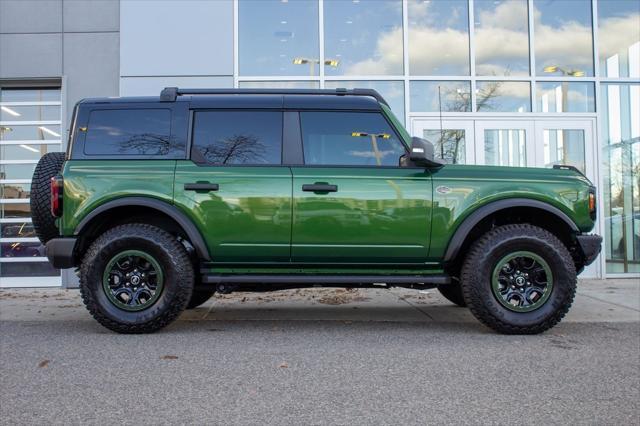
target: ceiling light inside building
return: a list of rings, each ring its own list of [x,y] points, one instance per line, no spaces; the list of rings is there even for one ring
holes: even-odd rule
[[[19,146],[27,150],[37,153],[39,153],[40,152],[36,149],[32,147],[27,145],[21,144]]]
[[[61,137],[61,135],[54,131],[44,126],[40,126],[37,128],[44,132],[56,137]]]
[[[0,109],[5,112],[11,115],[16,117],[21,116],[21,114],[10,108],[5,106],[1,106]]]

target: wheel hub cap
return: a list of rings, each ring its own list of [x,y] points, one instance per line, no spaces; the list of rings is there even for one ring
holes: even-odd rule
[[[508,309],[517,312],[528,312],[539,308],[549,299],[553,285],[553,279],[549,265],[541,256],[529,251],[518,251],[505,256],[498,261],[494,269],[491,282],[493,294],[499,302]]]
[[[108,299],[118,308],[129,311],[138,311],[148,308],[156,302],[162,291],[164,283],[162,270],[157,260],[147,253],[137,250],[127,250],[117,254],[108,262],[103,275],[103,289]]]

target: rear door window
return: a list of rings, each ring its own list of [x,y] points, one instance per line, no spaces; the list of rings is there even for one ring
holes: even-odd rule
[[[300,117],[303,143],[304,161],[306,165],[343,166],[399,166],[401,157],[406,153],[404,146],[389,124],[381,114],[373,112],[301,112]]]
[[[280,165],[282,152],[282,129],[283,113],[279,111],[196,111],[194,121],[192,158],[196,163],[211,165]]]
[[[108,156],[165,156],[173,158],[177,156],[184,157],[184,145],[173,140],[171,136],[171,110],[167,109],[106,109],[90,111],[84,146],[85,155]]]

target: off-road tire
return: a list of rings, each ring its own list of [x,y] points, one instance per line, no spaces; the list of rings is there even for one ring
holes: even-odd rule
[[[194,290],[191,297],[186,309],[193,309],[203,304],[209,300],[215,292],[214,288],[211,290]]]
[[[460,284],[456,283],[450,283],[452,284],[442,285],[437,287],[442,296],[446,298],[446,299],[460,307],[465,307],[467,306],[462,293],[462,289]]]
[[[41,157],[35,168],[31,183],[30,194],[30,206],[33,226],[37,237],[44,244],[50,240],[59,236],[59,231],[55,223],[55,218],[51,213],[50,195],[51,191],[51,178],[60,173],[63,164],[65,160],[65,152],[50,152]]]
[[[93,242],[83,258],[80,269],[80,290],[83,301],[90,313],[100,324],[116,332],[129,334],[154,332],[166,326],[176,319],[187,306],[192,296],[194,281],[193,264],[183,245],[169,233],[157,227],[144,224],[125,224],[110,229],[100,236]],[[119,252],[132,249],[142,251],[154,257],[161,266],[164,277],[164,286],[158,299],[146,309],[132,312],[121,309],[110,301],[103,288],[103,275],[108,262]]]
[[[511,224],[494,228],[478,239],[471,247],[462,266],[461,279],[463,296],[472,314],[485,325],[503,334],[538,334],[556,325],[567,313],[574,299],[577,281],[576,270],[568,249],[558,238],[546,230],[529,224]],[[522,250],[527,250],[539,256],[549,265],[553,279],[553,286],[548,299],[537,309],[527,312],[515,312],[504,307],[498,300],[492,291],[491,282],[492,273],[497,264],[505,255]]]

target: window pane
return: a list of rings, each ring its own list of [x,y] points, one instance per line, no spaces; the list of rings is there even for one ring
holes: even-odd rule
[[[408,4],[409,36],[409,61],[410,75],[470,75],[469,58],[468,0],[430,1],[410,0]]]
[[[314,76],[319,75],[319,67],[318,2],[314,0],[302,0],[283,2],[279,0],[239,0],[239,75],[309,75]]]
[[[0,106],[0,121],[46,121],[61,120],[60,106]]]
[[[485,165],[526,167],[526,134],[524,129],[486,129],[484,132],[484,145]]]
[[[325,75],[403,75],[402,1],[398,0],[379,0],[374,2],[330,1],[324,2],[325,50]]]
[[[85,139],[84,153],[92,155],[184,155],[184,145],[178,144],[170,136],[171,112],[167,109],[119,109],[117,110],[95,110],[90,113],[87,133]]]
[[[21,140],[61,140],[61,132],[60,125],[52,125],[48,124],[46,125],[0,125],[0,140],[16,141]]]
[[[16,89],[4,88],[0,90],[0,102],[28,102],[51,101],[60,102],[61,96],[60,88],[27,89]]]
[[[544,163],[546,168],[557,164],[572,165],[585,173],[585,148],[584,131],[579,129],[543,129]]]
[[[39,160],[42,155],[51,152],[57,152],[61,150],[61,144],[46,144],[34,145],[30,144],[28,145],[22,144],[20,145],[4,145],[0,146],[0,158],[15,160]]]
[[[319,82],[315,81],[239,81],[239,88],[272,88],[295,89],[299,88],[302,89],[319,89]]]
[[[23,184],[15,183],[6,183],[0,184],[0,198],[7,199],[26,199],[30,197],[30,183],[21,183]]]
[[[577,77],[593,75],[592,23],[591,0],[535,0],[534,2],[536,71],[536,75],[568,75]]]
[[[0,223],[0,238],[15,238],[36,237],[35,231],[32,223],[24,221],[25,222],[11,223]]]
[[[395,115],[404,121],[404,82],[400,81],[325,81],[325,87],[330,89],[339,88],[345,88],[349,89],[358,88],[365,88],[374,89],[382,95],[388,103]]]
[[[29,164],[0,164],[0,179],[27,179],[31,180],[36,165],[34,162]]]
[[[640,2],[636,0],[609,0],[598,2],[598,29],[600,64],[600,74],[607,77],[640,77]]]
[[[602,162],[604,203],[606,270],[610,273],[640,272],[640,84],[602,84],[601,89],[601,106],[602,118],[600,127],[603,146]]]
[[[465,164],[465,156],[466,134],[465,129],[425,129],[423,132],[423,138],[434,144],[434,150],[435,156],[449,164]]]
[[[537,82],[536,89],[537,108],[539,112],[595,112],[594,89],[593,83],[557,82]]]
[[[470,82],[466,81],[414,81],[410,83],[410,110],[414,112],[436,112],[440,111],[447,112],[471,112],[471,90]]]
[[[406,153],[404,147],[382,115],[378,113],[354,112],[300,112],[305,164],[312,165],[341,165],[364,166],[399,166],[400,157]]]
[[[518,82],[492,81],[490,82],[477,82],[476,91],[476,110],[480,112],[531,112],[530,85],[528,82]]]
[[[270,164],[274,165],[281,164],[282,124],[282,112],[270,111],[203,111],[196,112],[194,129],[192,158],[197,162],[204,162],[214,165],[225,165],[238,164],[251,165]]]
[[[503,75],[508,76],[529,75],[529,49],[527,0],[475,0],[474,5],[475,46],[476,64],[476,74],[486,76],[494,75],[499,76]]]
[[[0,257],[5,258],[13,258],[36,257],[45,256],[45,247],[39,242],[2,242],[0,245]]]
[[[30,217],[30,207],[29,203],[22,203],[18,204],[8,203],[0,204],[0,218],[13,218]]]
[[[32,276],[57,276],[60,274],[60,270],[53,268],[49,262],[4,262],[0,264],[0,277],[9,277]]]

